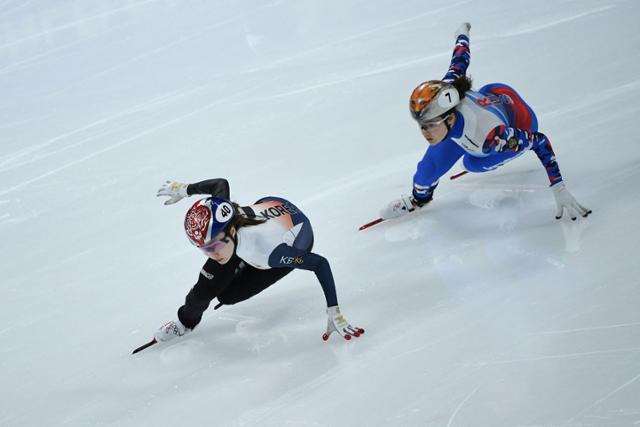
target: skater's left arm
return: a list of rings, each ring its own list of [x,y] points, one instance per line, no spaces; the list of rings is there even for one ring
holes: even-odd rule
[[[546,171],[551,187],[563,181],[555,155],[550,142],[545,134],[502,125],[493,129],[488,135],[484,142],[482,150],[484,154],[494,154],[506,152],[519,152],[530,149],[535,152]]]
[[[313,271],[318,279],[321,285],[326,298],[327,306],[330,307],[338,305],[334,279],[330,265],[327,259],[320,255],[290,246],[285,243],[282,243],[274,249],[269,258],[269,266],[273,268],[280,268],[285,267]]]
[[[456,42],[449,68],[447,72],[442,80],[449,83],[461,77],[465,76],[470,63],[469,31],[471,27],[469,23],[464,23],[455,31],[455,36]]]
[[[593,212],[579,203],[566,187],[558,165],[554,151],[548,138],[545,134],[504,126],[498,126],[491,131],[487,137],[483,146],[483,151],[486,155],[507,152],[518,152],[529,149],[535,152],[547,174],[556,204],[556,219],[561,219],[566,212],[572,220],[576,220],[578,215],[586,217]]]
[[[353,326],[347,321],[341,313],[338,305],[334,280],[329,263],[326,258],[314,253],[295,248],[284,243],[274,249],[269,259],[269,266],[276,268],[293,268],[313,271],[318,279],[323,289],[327,304],[327,313],[328,317],[326,330],[322,337],[324,341],[328,340],[331,334],[335,332],[346,340],[359,337],[364,333],[364,329]]]
[[[187,194],[190,196],[196,194],[201,194],[210,195],[229,200],[230,198],[230,189],[228,181],[223,178],[216,178],[202,181],[188,185],[187,190]]]
[[[163,203],[167,205],[176,203],[186,197],[196,194],[203,194],[218,197],[229,200],[230,198],[230,190],[228,181],[223,178],[216,178],[197,182],[198,183],[189,184],[173,181],[166,181],[157,192],[157,196],[167,196],[170,198]]]

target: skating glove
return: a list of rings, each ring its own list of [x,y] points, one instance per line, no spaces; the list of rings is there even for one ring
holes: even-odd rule
[[[573,221],[577,220],[577,213],[583,217],[586,217],[593,212],[579,204],[573,196],[566,188],[564,182],[557,183],[551,187],[554,195],[557,208],[556,219],[562,218],[565,209]]]
[[[469,35],[469,32],[471,27],[471,23],[466,22],[462,24],[461,24],[454,34],[454,40],[457,40],[460,35],[465,35],[468,39]]]
[[[170,198],[163,203],[166,205],[173,204],[188,196],[187,191],[188,184],[180,183],[181,182],[166,181],[166,183],[161,186],[157,193],[157,196],[169,196]]]
[[[323,340],[327,341],[332,333],[336,332],[346,340],[349,340],[353,337],[358,337],[365,333],[364,329],[352,326],[346,321],[340,312],[339,306],[327,307],[328,320],[326,333],[322,335]]]
[[[157,341],[162,342],[168,341],[173,339],[184,335],[191,330],[187,328],[178,320],[174,321],[170,321],[162,326],[155,332],[154,336]]]
[[[391,202],[385,207],[380,210],[380,215],[383,219],[387,219],[396,218],[404,215],[422,206],[423,205],[419,203],[411,196],[404,195],[399,199],[395,200]]]

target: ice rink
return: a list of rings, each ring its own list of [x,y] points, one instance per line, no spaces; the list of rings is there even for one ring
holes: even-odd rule
[[[490,1],[302,0],[242,1],[108,0],[0,0],[0,426],[367,426],[640,426],[640,219],[640,138],[636,135],[640,111],[640,2],[629,0]],[[181,223],[194,198],[166,207],[154,193],[166,179],[189,182],[219,177],[230,180],[232,199],[246,205],[267,194],[291,199],[312,220],[316,251],[332,263],[340,305],[348,321],[367,330],[359,340],[320,339],[326,325],[325,300],[313,273],[297,271],[248,302],[207,311],[201,325],[181,340],[131,355],[131,350],[149,340],[158,327],[174,318],[206,258],[188,243]],[[418,212],[358,233],[358,226],[377,217],[380,208],[411,189],[413,172],[427,145],[408,112],[409,93],[422,81],[442,78],[449,64],[457,26],[471,21],[471,74],[477,87],[496,81],[514,86],[538,114],[540,129],[551,139],[568,189],[594,213],[587,219],[555,221],[555,202],[544,170],[533,152],[487,174],[469,174],[451,182],[448,176],[462,169],[458,164],[441,181],[432,203]]]

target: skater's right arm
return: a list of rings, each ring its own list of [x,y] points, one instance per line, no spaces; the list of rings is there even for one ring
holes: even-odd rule
[[[464,153],[463,149],[448,138],[439,143],[428,148],[422,160],[418,163],[416,172],[413,178],[413,196],[418,202],[431,199],[439,180],[457,161]]]
[[[209,258],[201,270],[197,282],[188,293],[185,299],[185,303],[178,309],[178,318],[185,327],[192,329],[199,323],[205,310],[209,307],[211,301],[215,298],[228,286],[239,263],[239,259],[235,256],[227,264],[222,265]]]
[[[438,185],[440,177],[446,173],[457,161],[464,154],[464,150],[450,139],[447,138],[439,143],[428,148],[422,160],[418,163],[416,172],[413,178],[413,187],[411,196],[404,195],[400,198],[390,202],[380,210],[380,214],[381,218],[386,219],[397,218],[424,206],[432,200],[434,191]]]

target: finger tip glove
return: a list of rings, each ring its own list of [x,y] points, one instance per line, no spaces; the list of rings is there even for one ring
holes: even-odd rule
[[[591,210],[586,208],[579,203],[577,201],[573,195],[568,191],[564,182],[559,182],[551,187],[555,200],[557,209],[555,218],[558,220],[563,217],[564,212],[567,212],[572,221],[577,220],[577,216],[579,215],[585,218],[593,212]]]
[[[346,321],[340,312],[340,309],[338,305],[327,308],[328,319],[326,332],[322,336],[323,341],[327,341],[333,332],[335,332],[342,336],[344,339],[348,341],[355,337],[355,338],[359,337],[364,333],[364,329],[352,326]]]
[[[455,39],[457,40],[457,38],[461,35],[465,35],[468,39],[471,26],[472,25],[468,22],[463,22],[459,27],[454,34]]]
[[[188,184],[178,182],[166,181],[157,192],[157,196],[167,196],[170,198],[163,203],[166,205],[168,205],[176,203],[184,198],[189,197],[187,190]]]

